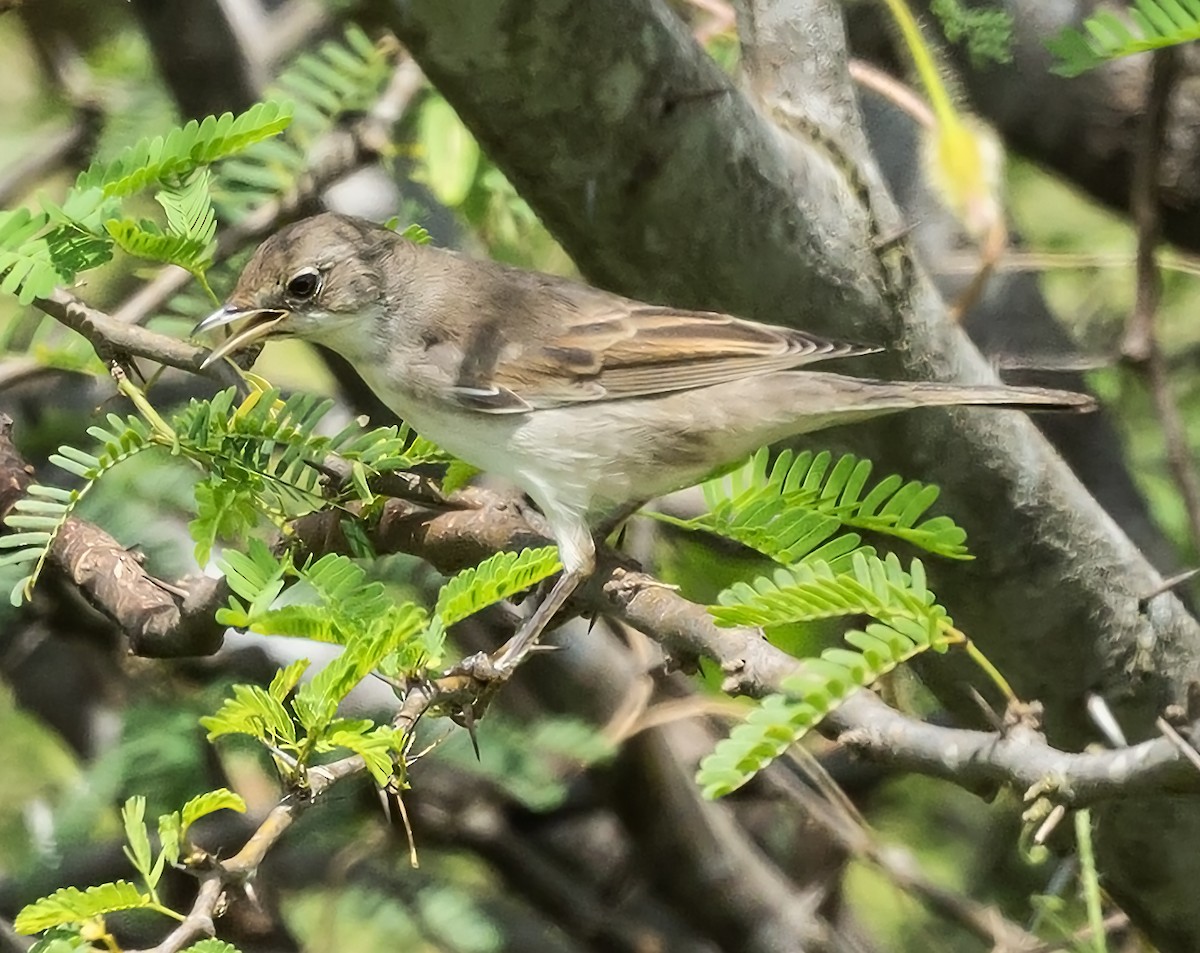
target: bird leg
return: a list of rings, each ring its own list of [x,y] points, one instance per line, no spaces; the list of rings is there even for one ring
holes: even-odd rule
[[[506,678],[524,659],[535,646],[544,630],[571,595],[587,577],[588,573],[581,570],[569,570],[563,572],[548,595],[541,602],[533,614],[521,627],[518,632],[501,647],[494,660],[494,666],[499,677]]]
[[[533,614],[509,640],[492,656],[485,652],[479,652],[465,658],[448,671],[446,675],[463,675],[484,683],[498,683],[506,680],[535,647],[542,633],[566,601],[590,573],[581,569],[565,571],[559,578],[547,596],[539,604]]]
[[[621,526],[642,505],[641,500],[624,505],[600,524],[593,537],[585,537],[587,548],[581,548],[574,560],[564,554],[564,571],[546,597],[542,600],[533,614],[513,637],[504,644],[490,660],[496,678],[502,680],[507,678],[537,644],[542,633],[575,590],[592,574],[595,566],[595,540],[603,541]],[[472,668],[477,677],[481,674],[477,661]],[[566,552],[560,541],[560,552]]]
[[[540,602],[533,613],[512,637],[492,655],[480,652],[461,660],[448,674],[464,675],[482,683],[498,683],[506,680],[536,646],[543,632],[576,589],[591,576],[595,568],[596,540],[582,521],[564,520],[553,529],[564,569],[550,591]],[[637,504],[624,507],[603,525],[602,533],[608,534],[637,508]]]

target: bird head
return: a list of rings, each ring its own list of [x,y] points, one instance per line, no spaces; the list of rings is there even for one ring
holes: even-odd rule
[[[217,346],[203,363],[207,365],[254,342],[273,337],[296,336],[316,342],[334,344],[348,336],[369,339],[386,310],[382,281],[385,269],[392,270],[383,257],[392,256],[407,243],[389,229],[358,219],[326,212],[296,223],[271,236],[258,247],[223,306],[196,326],[193,334],[240,322],[234,334]]]

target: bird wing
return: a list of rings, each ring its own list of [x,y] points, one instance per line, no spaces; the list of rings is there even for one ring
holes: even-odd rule
[[[529,321],[528,328],[556,327],[555,333],[507,335],[478,379],[460,379],[452,389],[459,404],[489,413],[516,413],[583,402],[643,397],[704,387],[834,358],[874,353],[880,348],[827,340],[798,330],[756,323],[717,313],[689,311],[644,305],[591,289],[594,296],[555,301],[557,321]]]

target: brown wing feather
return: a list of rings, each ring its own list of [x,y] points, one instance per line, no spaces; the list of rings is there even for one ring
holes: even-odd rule
[[[579,402],[636,397],[703,387],[799,366],[821,360],[874,353],[879,348],[826,340],[801,331],[745,321],[723,314],[683,311],[633,304],[626,309],[612,309],[607,315],[581,314],[552,339],[507,350],[491,370],[486,401],[477,394],[465,401],[476,409],[498,413],[523,411]]]
[[[460,404],[487,413],[513,413],[586,402],[648,396],[705,387],[829,359],[874,353],[878,348],[827,340],[801,331],[747,321],[724,314],[652,306],[560,278],[514,269],[493,263],[472,262],[468,273],[460,255],[438,252],[455,270],[453,300],[459,305],[467,301],[476,318],[472,335],[448,334],[442,354],[426,353],[426,363],[443,369],[450,392]],[[477,281],[481,268],[488,270],[487,282]]]

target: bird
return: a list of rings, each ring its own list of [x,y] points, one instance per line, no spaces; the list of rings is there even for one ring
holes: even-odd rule
[[[463,461],[510,481],[532,498],[544,515],[564,567],[553,587],[518,631],[488,662],[489,677],[505,679],[532,649],[558,610],[595,569],[597,542],[645,502],[696,483],[776,440],[904,410],[931,406],[992,405],[1027,410],[1090,410],[1095,404],[1089,395],[1044,388],[864,379],[810,368],[821,361],[859,357],[882,350],[723,314],[644,303],[564,278],[509,266],[407,239],[388,227],[327,211],[282,228],[257,247],[222,307],[197,325],[196,334],[240,322],[234,333],[210,352],[206,364],[263,339],[292,335],[324,346],[344,357],[385,405],[417,431]]]

